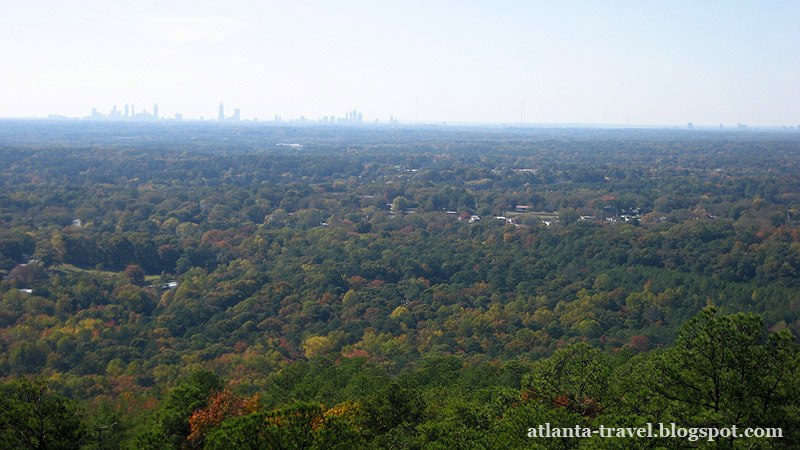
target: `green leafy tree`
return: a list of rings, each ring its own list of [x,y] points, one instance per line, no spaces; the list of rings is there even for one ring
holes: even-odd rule
[[[190,374],[171,390],[167,397],[163,402],[157,416],[157,422],[153,428],[139,436],[137,442],[137,447],[152,449],[174,449],[187,448],[191,445],[187,438],[191,434],[190,419],[193,412],[206,406],[211,395],[222,388],[222,381],[215,373],[205,370],[196,370]]]
[[[83,418],[83,411],[73,402],[52,392],[43,381],[30,381],[23,378],[0,386],[0,449],[28,449],[32,450],[79,449],[88,442],[90,435]]]
[[[761,446],[777,445],[781,448],[796,448],[800,443],[800,418],[797,399],[800,392],[800,358],[797,345],[787,329],[767,336],[760,317],[741,313],[725,316],[713,308],[707,308],[684,327],[674,347],[654,358],[648,370],[651,374],[648,381],[652,393],[669,401],[673,418],[686,426],[699,426],[782,427],[785,438],[776,442],[757,441],[741,443],[742,447],[757,448]],[[733,446],[735,439],[729,438],[729,445]]]
[[[207,437],[205,448],[211,450],[241,449],[246,450],[347,450],[361,447],[361,438],[355,428],[345,419],[324,409],[321,405],[310,403],[297,403],[271,412],[262,412],[236,418],[226,422]]]
[[[610,364],[605,353],[584,343],[579,343],[556,351],[551,357],[537,363],[534,367],[532,373],[524,379],[523,384],[526,390],[524,394],[541,403],[564,408],[582,417],[593,417],[608,407],[617,403],[618,399],[613,396],[609,386]]]
[[[417,434],[415,427],[425,421],[425,403],[423,399],[421,390],[407,387],[395,382],[376,392],[364,402],[363,408],[359,411],[367,439],[371,442],[374,448],[398,449],[409,448]]]

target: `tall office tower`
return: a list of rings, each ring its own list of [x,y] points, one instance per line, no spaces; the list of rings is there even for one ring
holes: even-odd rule
[[[363,118],[362,113],[359,112],[357,118],[358,123],[362,123],[363,122]]]
[[[117,115],[117,107],[118,106],[114,105],[110,115],[111,118],[115,118]]]
[[[135,109],[135,105],[131,105],[131,117],[135,117],[136,115]]]
[[[688,122],[687,125],[687,129],[691,130],[692,128],[693,130],[693,124],[692,122]]]
[[[239,121],[240,119],[240,110],[239,108],[235,108],[234,111],[233,120],[235,121]]]
[[[154,104],[153,113],[155,119],[158,120],[159,118],[158,109],[158,105],[156,104]]]
[[[126,119],[129,115],[129,107],[127,103],[125,106],[124,118],[125,117]]]
[[[223,121],[225,120],[223,103],[220,103],[219,108],[219,112],[218,119],[219,121]]]

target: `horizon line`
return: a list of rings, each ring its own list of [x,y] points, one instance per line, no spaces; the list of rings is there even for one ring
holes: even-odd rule
[[[412,128],[416,126],[455,127],[491,127],[514,128],[585,128],[608,129],[666,129],[690,131],[745,131],[758,129],[791,130],[800,131],[800,125],[755,125],[738,123],[733,125],[725,125],[724,123],[710,124],[687,122],[683,124],[652,124],[585,122],[522,122],[516,121],[496,122],[474,121],[401,121],[395,118],[393,122],[376,120],[357,123],[324,122],[320,119],[301,119],[273,120],[246,119],[221,121],[217,119],[193,118],[172,118],[166,117],[142,119],[130,118],[94,118],[90,116],[80,117],[72,117],[54,114],[44,117],[33,116],[23,117],[0,117],[0,120],[63,121],[103,123],[171,124],[176,123],[215,124],[228,126],[243,125],[302,126],[356,128],[366,128],[375,126]]]

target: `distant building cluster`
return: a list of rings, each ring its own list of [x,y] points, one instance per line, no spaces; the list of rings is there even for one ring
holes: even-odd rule
[[[336,118],[335,117],[336,123],[343,124],[359,124],[363,123],[363,115],[355,109],[351,112],[347,112],[344,118],[340,117]],[[327,123],[330,117],[326,116],[323,118],[323,122]],[[331,115],[330,120],[332,120],[335,118]]]
[[[273,119],[275,123],[290,123],[313,124],[321,124],[326,125],[330,124],[347,125],[359,125],[364,123],[363,114],[356,109],[352,109],[354,110],[346,112],[344,117],[338,117],[334,115],[327,115],[317,120],[309,119],[304,116],[300,116],[297,120],[284,120],[281,116],[276,114]],[[390,115],[389,124],[395,125],[399,124],[399,120]],[[375,123],[379,123],[378,119],[375,119]]]
[[[118,109],[116,104],[106,115],[96,108],[92,108],[91,115],[85,119],[100,120],[131,120],[144,121],[165,120],[166,118],[159,115],[158,103],[154,105],[152,111],[142,110],[136,113],[135,106],[126,104],[123,109]],[[356,109],[345,112],[344,117],[338,117],[334,115],[326,116],[316,120],[308,119],[304,116],[291,120],[285,120],[278,114],[274,114],[274,123],[330,124],[347,125],[360,125],[364,123],[364,115]],[[237,122],[242,121],[240,109],[235,107],[231,116],[226,116],[224,104],[220,102],[216,122]],[[396,126],[400,122],[394,116],[390,116],[388,123]],[[183,120],[183,115],[179,113],[174,114],[174,120]],[[62,116],[50,115],[50,118],[68,118]],[[258,122],[258,118],[253,118],[253,122]],[[374,119],[376,124],[380,123],[378,119]],[[199,120],[205,120],[201,116]]]
[[[226,118],[224,112],[224,107],[223,103],[220,103],[219,107],[218,122],[230,121],[234,121],[236,122],[240,121],[240,109],[235,107],[234,114],[230,117]]]
[[[92,109],[91,114],[88,118],[96,120],[159,120],[158,106],[156,103],[153,107],[152,113],[144,109],[137,113],[135,109],[135,105],[124,104],[124,110],[117,109],[117,105],[114,105],[107,115],[100,112],[95,108]],[[183,116],[176,114],[176,119]]]

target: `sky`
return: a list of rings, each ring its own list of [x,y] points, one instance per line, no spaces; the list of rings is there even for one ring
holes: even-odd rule
[[[287,0],[99,1],[0,0],[0,117],[87,116],[93,107],[103,112],[129,104],[151,111],[156,102],[163,117],[216,118],[221,101],[229,115],[239,107],[243,119],[271,120],[276,113],[286,119],[314,119],[358,109],[367,121],[387,121],[391,115],[403,122],[454,122],[666,125],[671,124],[777,126],[800,124],[800,1],[670,1],[513,1],[355,0],[323,1]]]

